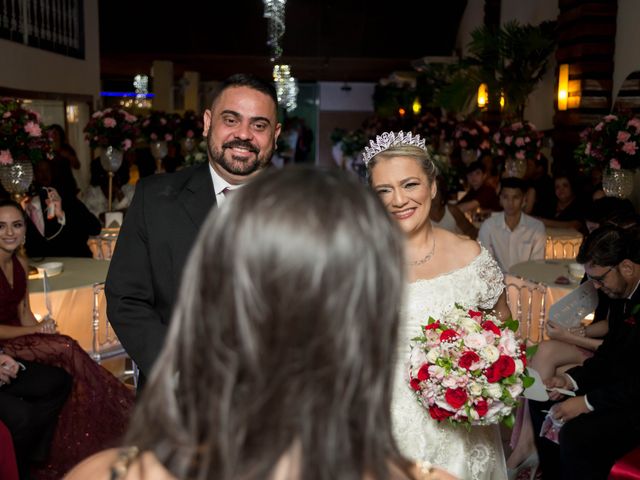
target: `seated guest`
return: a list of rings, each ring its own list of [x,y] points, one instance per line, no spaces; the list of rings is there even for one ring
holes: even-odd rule
[[[21,479],[28,479],[30,466],[44,462],[48,456],[59,413],[67,398],[71,389],[72,379],[65,371],[60,368],[22,360],[18,361],[0,351],[0,450],[0,478],[5,479],[8,471],[16,468],[16,460]],[[7,430],[11,433],[8,439],[2,438]],[[12,446],[11,450],[3,451],[7,446]]]
[[[499,200],[495,189],[490,186],[486,183],[487,177],[484,164],[480,161],[473,161],[467,168],[467,179],[470,189],[466,194],[459,202],[457,206],[463,213],[476,211],[478,209],[494,211],[500,210]]]
[[[446,479],[453,477],[426,465],[420,469],[400,456],[391,434],[390,403],[394,349],[404,277],[402,239],[378,199],[362,184],[338,171],[321,171],[308,167],[296,166],[266,171],[234,193],[222,209],[210,212],[185,267],[178,302],[164,347],[150,375],[122,449],[103,452],[75,468],[67,479],[220,478],[273,479]]]
[[[49,317],[38,323],[30,308],[27,286],[27,262],[17,254],[26,236],[26,218],[18,203],[0,200],[0,346],[7,355],[24,360],[61,368],[74,378],[72,391],[62,410],[53,441],[50,456],[42,468],[42,478],[59,478],[69,469],[81,460],[109,444],[114,444],[124,432],[133,403],[133,393],[107,370],[94,362],[72,337],[56,334],[56,322]],[[11,426],[5,419],[0,417],[6,423]]]
[[[509,177],[502,180],[502,186],[499,199],[504,212],[497,212],[482,223],[478,237],[479,242],[491,252],[503,271],[508,271],[512,265],[525,261],[543,259],[545,251],[546,239],[546,231],[543,223],[526,214],[522,211],[525,193],[527,189],[525,181],[519,178]]]
[[[478,234],[478,230],[460,211],[456,205],[452,205],[447,203],[448,194],[446,182],[443,176],[439,175],[436,177],[437,187],[436,194],[432,201],[429,215],[432,225],[439,227],[457,234],[462,234],[467,236],[472,239],[476,238]]]
[[[637,367],[637,353],[640,348],[640,255],[640,228],[636,226],[626,230],[615,226],[603,226],[591,233],[581,246],[577,261],[584,264],[586,273],[596,286],[610,297],[609,330],[600,346],[584,364],[570,369],[566,373],[544,379],[548,389],[558,388],[576,391],[576,396],[555,404],[564,395],[552,389],[549,394],[551,402],[529,401],[534,432],[540,432],[543,424],[553,420],[558,424],[559,432],[556,443],[548,438],[535,436],[544,479],[605,479],[615,461],[640,444],[640,411],[637,404],[640,399],[640,373]],[[549,418],[544,420],[547,409]]]
[[[584,231],[584,210],[576,193],[577,191],[571,178],[566,174],[558,174],[554,177],[555,199],[554,207],[547,211],[542,213],[539,219],[544,223],[546,227],[555,228],[570,228],[581,231]]]
[[[527,170],[524,180],[527,181],[529,188],[525,197],[526,201],[522,211],[528,214],[536,217],[543,216],[554,208],[555,202],[554,180],[549,176],[548,171],[549,166],[547,158],[542,154],[536,159],[527,159]]]
[[[26,250],[29,257],[39,258],[52,256],[65,257],[92,257],[91,251],[87,243],[90,236],[97,235],[101,232],[101,225],[99,221],[76,196],[76,192],[67,192],[60,190],[58,186],[53,184],[51,166],[48,161],[41,161],[34,167],[34,191],[32,196],[25,200],[24,207],[28,214]]]
[[[19,480],[16,458],[11,434],[4,424],[0,420],[0,478],[7,480]]]

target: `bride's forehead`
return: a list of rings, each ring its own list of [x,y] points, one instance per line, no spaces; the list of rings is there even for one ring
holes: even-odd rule
[[[378,160],[371,170],[371,176],[374,181],[379,181],[385,179],[389,179],[406,178],[407,176],[428,177],[418,159],[405,156],[395,156],[393,157],[383,157]]]

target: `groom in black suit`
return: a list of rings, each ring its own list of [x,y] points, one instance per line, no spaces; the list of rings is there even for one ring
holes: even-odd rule
[[[149,373],[163,345],[186,260],[201,225],[212,207],[222,205],[228,192],[248,181],[269,165],[281,127],[277,120],[277,96],[273,85],[250,75],[236,74],[225,81],[213,100],[211,108],[204,113],[204,133],[207,138],[209,163],[171,174],[146,177],[136,187],[136,192],[121,229],[106,281],[107,313],[121,342],[141,371],[141,384]]]
[[[583,365],[568,370],[565,374],[547,379],[545,385],[576,391],[576,396],[558,403],[530,401],[530,408],[535,432],[539,432],[545,417],[543,410],[551,409],[551,415],[562,424],[557,445],[546,438],[535,435],[544,479],[605,479],[616,460],[640,444],[640,327],[640,228],[636,227],[626,230],[613,226],[603,226],[591,233],[581,246],[577,261],[584,264],[586,273],[596,287],[612,299],[609,316],[609,331],[592,358],[586,360]],[[559,400],[563,395],[550,391],[551,400]]]

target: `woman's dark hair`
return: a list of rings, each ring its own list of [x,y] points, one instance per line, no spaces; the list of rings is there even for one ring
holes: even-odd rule
[[[640,264],[640,250],[638,247],[640,240],[640,228],[636,226],[625,229],[615,225],[605,225],[598,228],[589,234],[581,245],[576,261],[583,264],[589,263],[603,267],[613,266],[617,265],[625,259],[628,259],[635,263]]]
[[[619,223],[615,220],[622,221],[628,218],[631,222],[636,215],[633,205],[628,199],[623,199],[615,197],[603,197],[592,202],[591,207],[586,210],[585,215],[585,220],[602,225],[608,222]]]
[[[310,480],[361,480],[365,473],[375,479],[389,478],[392,463],[405,473],[408,463],[399,455],[390,431],[390,392],[399,307],[404,282],[402,237],[373,193],[363,185],[337,171],[322,171],[305,165],[266,171],[238,190],[223,208],[213,210],[202,228],[183,275],[179,299],[164,346],[134,417],[125,443],[153,452],[164,466],[177,478],[204,479],[268,479],[278,461],[288,455],[300,467],[294,478]]]
[[[27,217],[26,213],[20,204],[10,199],[0,199],[0,208],[7,207],[12,207],[19,211],[24,219],[25,223],[27,222]]]

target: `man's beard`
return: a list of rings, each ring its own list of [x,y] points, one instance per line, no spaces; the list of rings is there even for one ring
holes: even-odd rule
[[[213,162],[218,164],[226,171],[235,175],[247,176],[264,167],[268,164],[273,153],[273,149],[268,151],[263,152],[255,145],[248,141],[237,139],[224,143],[221,150],[217,150],[212,143],[212,135],[210,130],[207,136],[207,146],[209,155]],[[230,149],[236,147],[245,148],[256,156],[247,158],[235,158],[232,153],[230,159],[225,156],[226,150]]]

